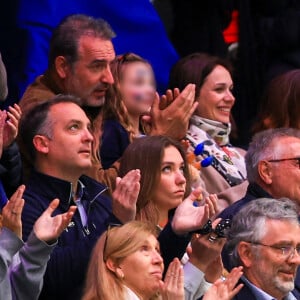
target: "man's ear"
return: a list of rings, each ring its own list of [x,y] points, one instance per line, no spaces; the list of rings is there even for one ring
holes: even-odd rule
[[[55,58],[55,67],[58,74],[60,78],[65,79],[67,75],[69,67],[68,63],[65,57],[63,56],[59,56]]]
[[[245,268],[249,268],[255,261],[254,262],[253,252],[251,249],[251,243],[241,241],[238,246],[237,250],[241,261],[242,263]]]
[[[34,146],[38,152],[45,154],[47,154],[49,150],[49,138],[45,137],[47,136],[39,135],[35,135],[33,139],[33,142]]]
[[[262,160],[264,161],[259,161],[257,168],[258,169],[258,173],[260,177],[260,178],[265,184],[270,185],[272,182],[272,169],[269,162]]]

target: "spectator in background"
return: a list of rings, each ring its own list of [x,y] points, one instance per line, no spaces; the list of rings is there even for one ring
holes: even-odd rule
[[[160,93],[164,93],[167,85],[169,71],[172,64],[176,62],[178,56],[166,33],[163,25],[153,5],[147,0],[130,0],[125,3],[121,0],[103,0],[99,1],[89,0],[74,0],[72,4],[55,0],[49,0],[38,2],[31,0],[24,0],[18,1],[12,0],[1,13],[0,26],[1,38],[0,49],[4,57],[8,72],[9,82],[9,101],[18,101],[29,84],[33,82],[37,76],[44,73],[47,68],[47,58],[52,30],[66,17],[72,14],[85,14],[97,18],[104,18],[111,24],[117,34],[114,43],[117,55],[128,52],[134,52],[149,60],[155,71],[157,82],[157,87]],[[154,43],[160,47],[153,47]]]
[[[134,139],[146,135],[141,120],[142,115],[149,113],[155,97],[156,89],[155,77],[151,65],[143,58],[133,53],[127,53],[117,56],[110,64],[110,66],[114,80],[114,82],[109,88],[105,97],[105,104],[103,107],[103,120],[100,153],[101,161],[102,165],[105,169],[109,167],[117,160],[121,157],[125,149]]]
[[[235,102],[235,98],[232,93],[233,84],[230,65],[227,61],[217,57],[208,55],[204,53],[193,53],[179,60],[173,67],[170,74],[169,85],[170,88],[177,87],[181,90],[188,82],[196,84],[195,101],[198,106],[190,120],[189,129],[185,138],[188,146],[188,152],[195,153],[196,161],[201,161],[206,159],[207,163],[200,170],[200,176],[204,183],[204,188],[207,193],[212,194],[218,194],[220,209],[225,207],[241,198],[245,194],[248,183],[244,159],[245,150],[232,146],[229,139],[231,130],[231,124],[230,120],[231,110]]]
[[[115,57],[115,51],[111,40],[115,35],[109,24],[104,19],[96,19],[86,15],[76,14],[68,17],[62,21],[53,33],[50,45],[49,62],[48,70],[42,75],[38,76],[33,84],[29,85],[20,101],[20,105],[25,115],[29,108],[45,101],[58,94],[71,94],[81,98],[81,104],[91,120],[92,124],[94,139],[92,159],[93,163],[90,169],[86,170],[87,174],[101,182],[105,182],[113,192],[115,186],[115,182],[117,174],[115,166],[104,172],[102,168],[98,157],[102,115],[101,108],[104,102],[107,89],[114,82],[109,64]],[[168,102],[175,101],[163,110],[159,108],[159,99],[157,94],[151,112],[151,125],[147,132],[152,135],[159,134],[164,134],[179,138],[185,134],[189,117],[195,108],[193,104],[194,86],[189,84],[182,93],[174,96],[170,91],[167,95]],[[27,154],[23,151],[24,147],[20,147],[29,170],[30,162]]]
[[[266,87],[262,99],[256,120],[253,125],[253,134],[267,129],[274,128],[287,127],[300,129],[300,107],[299,103],[300,91],[300,69],[293,69],[295,70],[288,71],[272,79]]]

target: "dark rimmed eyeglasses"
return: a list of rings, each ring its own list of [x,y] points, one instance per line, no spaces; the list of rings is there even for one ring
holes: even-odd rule
[[[247,242],[254,245],[268,247],[275,250],[276,251],[281,254],[282,258],[288,259],[286,258],[292,258],[296,252],[299,257],[300,255],[300,246],[295,247],[291,245],[269,245],[258,242]]]
[[[297,161],[298,166],[300,169],[300,157],[295,157],[293,158],[288,158],[278,159],[266,160],[269,162],[276,162],[289,161],[293,161],[291,160]]]

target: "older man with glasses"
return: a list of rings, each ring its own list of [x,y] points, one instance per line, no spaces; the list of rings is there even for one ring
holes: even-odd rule
[[[242,265],[244,273],[240,281],[245,285],[241,290],[233,299],[240,300],[264,300],[281,299],[290,300],[299,299],[298,296],[293,294],[294,285],[297,269],[300,263],[300,228],[298,219],[299,215],[299,207],[292,201],[286,198],[275,199],[261,198],[246,204],[233,218],[231,227],[228,233],[228,239],[225,247],[230,256],[231,267]]]
[[[277,198],[286,197],[300,205],[300,130],[292,128],[277,128],[275,129],[269,129],[256,134],[253,138],[249,146],[245,159],[249,184],[246,194],[241,200],[235,202],[220,213],[219,217],[226,219],[232,219],[239,211],[243,207],[248,203],[254,201],[258,198]],[[225,267],[230,270],[228,252],[224,249],[222,255]],[[296,290],[298,290],[300,300],[300,271],[296,279]]]
[[[231,218],[247,203],[255,199],[263,197],[272,198],[277,198],[286,197],[300,204],[300,130],[292,128],[276,128],[266,130],[258,133],[254,136],[250,144],[245,158],[247,173],[247,177],[249,181],[249,185],[245,197],[229,206],[220,213],[220,218]]]

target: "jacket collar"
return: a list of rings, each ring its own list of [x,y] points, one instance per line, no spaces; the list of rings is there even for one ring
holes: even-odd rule
[[[249,194],[255,198],[274,198],[271,195],[260,186],[256,183],[249,183],[247,190],[247,194]]]
[[[38,194],[42,197],[46,197],[50,199],[59,198],[60,200],[60,206],[67,209],[69,207],[72,200],[72,183],[58,178],[34,171],[32,171],[28,184],[28,185],[32,191]],[[83,175],[79,179],[81,183],[84,187],[83,192],[85,200],[91,202],[95,200],[99,195],[107,190],[107,187],[87,176]]]

